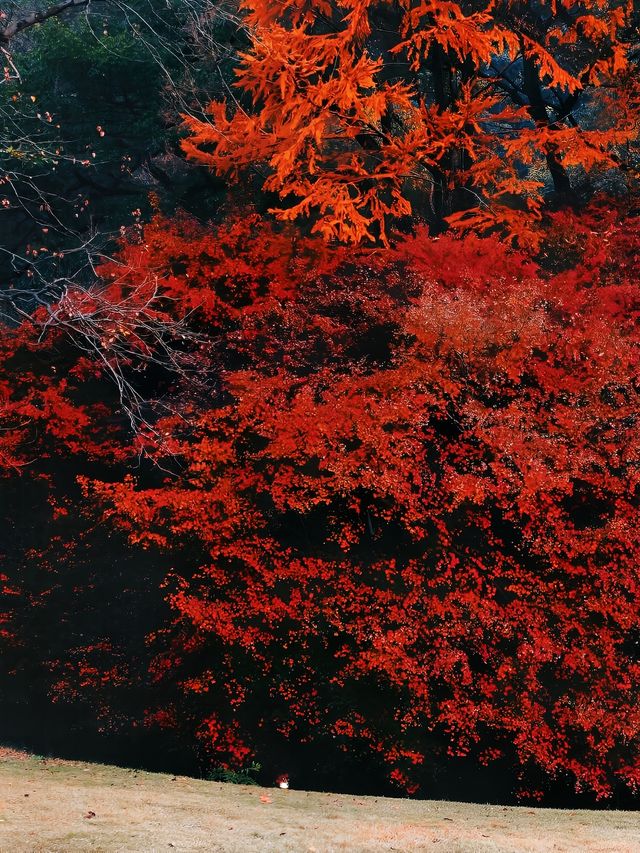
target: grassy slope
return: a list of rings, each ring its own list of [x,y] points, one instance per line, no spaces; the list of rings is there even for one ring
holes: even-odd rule
[[[0,755],[0,850],[9,852],[68,853],[75,851],[237,851],[397,851],[432,850],[453,853],[524,851],[608,851],[612,853],[640,853],[640,813],[541,810],[443,802],[399,800],[237,786],[91,764],[39,759],[6,752]]]

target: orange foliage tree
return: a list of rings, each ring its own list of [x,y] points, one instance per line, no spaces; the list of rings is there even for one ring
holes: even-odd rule
[[[208,116],[187,116],[184,149],[192,159],[235,177],[253,167],[261,177],[262,187],[280,201],[272,210],[281,221],[311,217],[314,231],[333,241],[389,241],[388,226],[412,215],[441,225],[443,219],[462,228],[504,229],[521,244],[534,243],[548,175],[558,195],[572,198],[571,178],[584,183],[588,175],[620,167],[624,178],[632,172],[625,146],[638,138],[638,89],[629,57],[633,32],[632,3],[564,0],[477,2],[468,4],[423,0],[378,3],[371,0],[288,0],[275,4],[266,0],[242,0],[250,45],[240,56],[235,95],[209,106]]]

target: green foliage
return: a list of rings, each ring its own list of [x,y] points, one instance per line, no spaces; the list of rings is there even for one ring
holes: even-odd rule
[[[91,248],[110,252],[121,228],[137,223],[150,214],[149,192],[154,191],[166,209],[203,207],[198,200],[204,186],[208,201],[205,216],[217,207],[219,181],[215,181],[202,169],[184,167],[174,153],[177,149],[179,113],[199,89],[215,90],[220,84],[220,62],[192,44],[188,25],[191,4],[171,3],[158,10],[141,0],[129,5],[129,14],[107,7],[98,14],[62,16],[29,29],[11,44],[18,79],[13,71],[0,89],[0,224],[4,253],[0,255],[0,287],[25,276],[47,280],[72,273],[86,262],[86,253],[76,251],[91,237]],[[33,247],[38,247],[37,259],[33,259]]]
[[[88,21],[82,19],[69,26],[66,21],[54,20],[32,32],[20,60],[22,81],[6,91],[0,135],[7,139],[29,139],[5,147],[5,156],[19,163],[4,162],[0,167],[4,172],[27,168],[29,177],[47,194],[72,202],[71,206],[56,205],[56,212],[68,226],[78,230],[91,221],[103,223],[109,229],[130,221],[130,211],[145,203],[146,188],[132,184],[132,174],[150,153],[163,148],[166,133],[160,114],[162,91],[161,69],[137,38],[127,29],[112,27],[98,35]],[[53,167],[46,176],[40,173],[44,162]]]
[[[259,784],[256,778],[261,769],[261,764],[253,762],[249,765],[239,770],[235,770],[222,767],[216,767],[210,770],[205,774],[205,778],[209,781],[215,781],[235,784],[256,786]]]

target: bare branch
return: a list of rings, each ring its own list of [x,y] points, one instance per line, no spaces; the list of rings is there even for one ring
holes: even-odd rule
[[[11,21],[4,29],[0,30],[0,43],[8,45],[11,39],[24,30],[52,18],[60,15],[68,10],[85,8],[89,6],[92,0],[62,0],[62,1],[47,8],[39,11],[33,11]]]

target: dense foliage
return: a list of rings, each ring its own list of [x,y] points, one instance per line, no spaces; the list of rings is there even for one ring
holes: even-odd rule
[[[498,765],[509,780],[509,795],[552,796],[555,790],[634,798],[640,785],[640,208],[636,204],[639,92],[634,68],[636,10],[625,3],[168,3],[156,21],[145,2],[107,2],[96,46],[90,1],[85,17],[24,26],[25,86],[8,46],[18,37],[0,8],[0,46],[8,63],[0,94],[0,221],[11,223],[0,327],[0,709],[26,741],[30,696],[62,733],[125,744],[122,760],[152,746],[166,769],[199,769],[220,779],[286,773],[305,783],[431,796],[448,767]],[[236,182],[221,205],[220,177]]]
[[[504,228],[524,246],[534,241],[549,176],[557,193],[569,199],[599,172],[622,168],[623,179],[631,167],[626,145],[637,138],[638,86],[630,56],[634,8],[622,2],[520,2],[475,3],[351,0],[271,3],[267,0],[246,0],[242,4],[250,28],[251,48],[242,53],[236,84],[242,97],[211,102],[208,119],[186,116],[190,136],[182,145],[188,155],[224,174],[238,175],[244,168],[264,167],[263,186],[281,202],[272,211],[283,221],[312,216],[313,229],[328,238],[357,243],[367,240],[388,241],[387,229],[413,214],[440,225],[443,219],[463,230]]]
[[[138,294],[151,273],[162,277],[164,298],[173,311],[192,310],[191,326],[218,329],[198,355],[210,378],[205,394],[189,382],[173,390],[174,407],[138,437],[159,468],[152,474],[81,478],[86,498],[138,545],[168,551],[173,567],[163,582],[174,616],[151,633],[151,674],[172,700],[146,709],[148,725],[192,727],[213,764],[246,765],[271,741],[321,742],[348,753],[371,750],[405,790],[416,791],[433,756],[473,754],[482,762],[505,754],[522,765],[573,778],[576,785],[606,796],[620,780],[635,789],[638,779],[638,533],[638,295],[633,275],[638,259],[638,217],[599,208],[588,216],[556,215],[549,227],[544,266],[490,238],[430,238],[421,231],[392,250],[329,251],[319,242],[266,228],[257,216],[213,230],[186,219],[151,223],[142,239],[124,247],[117,269],[102,270],[111,287]],[[66,401],[70,378],[46,382],[46,394],[29,375],[30,396],[16,390],[13,418],[43,419],[48,431],[75,453],[107,454],[91,435],[97,424],[108,434],[108,417]],[[62,693],[126,678],[112,665],[77,684],[71,667],[56,685]],[[20,436],[7,431],[7,458]]]

